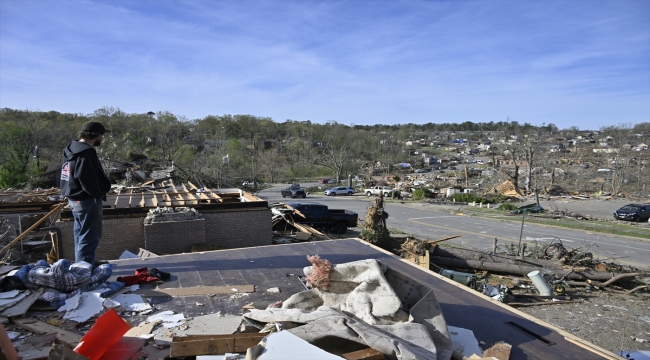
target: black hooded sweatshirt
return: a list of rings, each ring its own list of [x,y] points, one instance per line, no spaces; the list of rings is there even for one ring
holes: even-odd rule
[[[61,172],[61,195],[73,200],[81,200],[90,198],[101,199],[110,190],[111,184],[104,172],[94,148],[86,143],[74,140],[64,149],[63,154],[64,161]]]

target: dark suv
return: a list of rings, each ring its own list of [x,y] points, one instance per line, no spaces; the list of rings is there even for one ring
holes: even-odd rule
[[[293,188],[289,187],[281,191],[281,194],[283,198],[289,197],[294,198],[306,198],[306,193],[303,189],[297,188]]]
[[[614,216],[616,219],[623,220],[635,221],[640,222],[645,221],[649,221],[650,217],[650,204],[628,204],[614,212]]]

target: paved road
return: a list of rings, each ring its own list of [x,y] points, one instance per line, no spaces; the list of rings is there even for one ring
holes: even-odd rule
[[[494,237],[498,238],[500,246],[510,243],[518,244],[521,227],[521,222],[516,222],[454,215],[449,211],[434,205],[424,204],[392,205],[385,206],[390,218],[386,221],[390,229],[398,229],[421,238],[435,239],[458,234],[463,236],[448,242],[458,245],[485,250],[491,250]],[[582,247],[601,259],[612,258],[624,263],[636,266],[650,267],[650,241],[627,237],[590,233],[582,231],[529,224],[524,224],[522,239],[529,242],[534,240],[548,243],[558,237],[565,246],[572,248]],[[303,201],[313,201],[328,205],[331,208],[347,209],[359,213],[360,220],[364,218],[370,199],[363,195],[328,197],[321,194],[311,194]],[[282,199],[279,192],[285,185],[278,185],[259,193],[259,196],[271,202],[276,201],[290,202],[289,199]]]

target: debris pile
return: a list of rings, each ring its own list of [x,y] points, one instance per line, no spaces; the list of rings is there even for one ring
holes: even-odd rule
[[[178,207],[174,208],[170,207],[157,207],[153,209],[150,209],[147,215],[144,220],[144,224],[150,224],[155,223],[177,221],[183,221],[203,219],[203,215],[199,213],[196,209],[188,207]]]
[[[270,208],[273,215],[272,219],[273,243],[278,244],[293,243],[297,242],[312,241],[329,240],[330,237],[318,230],[308,225],[299,223],[295,219],[295,215],[304,218],[306,217],[297,210],[286,204],[280,203]]]
[[[506,180],[502,183],[494,188],[493,192],[506,196],[518,198],[522,198],[523,194],[521,190],[514,185],[511,181]]]
[[[500,251],[495,238],[493,252],[489,252],[451,247],[435,247],[435,241],[422,240],[409,236],[402,243],[398,253],[407,260],[420,264],[425,257],[428,261],[426,268],[435,268],[441,275],[468,286],[500,301],[507,302],[513,306],[535,306],[523,304],[526,302],[540,305],[540,299],[544,305],[575,302],[567,293],[582,288],[590,290],[601,289],[617,293],[630,293],[649,288],[647,284],[640,282],[640,278],[647,275],[635,268],[598,260],[593,254],[588,246],[569,249],[557,238],[547,244],[524,244],[519,251],[512,246],[506,246],[506,251]],[[507,286],[493,279],[509,279]],[[512,290],[522,289],[525,294],[514,294]],[[537,296],[530,293],[537,290]],[[537,279],[542,282],[534,284]]]

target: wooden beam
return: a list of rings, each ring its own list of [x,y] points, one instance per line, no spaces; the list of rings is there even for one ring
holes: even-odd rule
[[[34,224],[14,239],[10,243],[0,250],[0,254],[4,253],[8,249],[19,241],[25,237],[32,231],[37,228],[49,218],[53,215],[59,212],[65,205],[65,203],[61,203],[56,205],[53,209]]]
[[[181,337],[173,337],[170,352],[170,356],[175,357],[181,357],[205,355],[212,355],[229,353],[246,352],[248,348],[256,345],[268,334],[252,333],[239,333],[227,335],[200,335]]]
[[[451,236],[435,240],[427,240],[426,242],[430,244],[434,244],[445,241],[460,237],[463,235],[453,235],[455,236]]]
[[[348,360],[384,360],[384,354],[377,350],[370,348],[366,348],[368,349],[363,349],[358,351],[346,353],[340,356]]]
[[[11,319],[12,323],[19,327],[37,334],[57,333],[57,342],[67,345],[74,349],[81,340],[81,336],[75,333],[70,332],[44,322],[38,321],[31,318],[17,318],[15,317]]]

